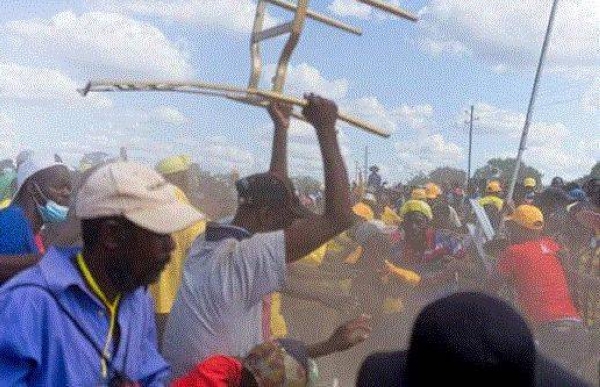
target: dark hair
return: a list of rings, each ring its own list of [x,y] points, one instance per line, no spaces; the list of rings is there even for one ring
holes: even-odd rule
[[[564,186],[564,181],[561,177],[557,176],[553,178],[551,182],[551,186],[556,186],[560,187]]]

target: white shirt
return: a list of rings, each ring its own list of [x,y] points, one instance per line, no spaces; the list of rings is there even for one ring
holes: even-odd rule
[[[240,241],[230,238],[214,242],[206,241],[203,236],[199,237],[192,246],[184,268],[182,282],[168,320],[163,341],[163,354],[172,367],[174,377],[182,376],[197,364],[211,355],[219,354],[244,357],[250,349],[269,338],[263,338],[262,323],[262,303],[263,297],[283,288],[285,284],[285,242],[283,230],[270,233],[258,234]]]

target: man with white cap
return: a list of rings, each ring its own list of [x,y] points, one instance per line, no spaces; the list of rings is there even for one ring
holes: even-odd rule
[[[17,173],[17,184],[14,198],[10,206],[0,212],[0,284],[9,279],[20,271],[37,263],[40,257],[46,251],[40,232],[45,224],[64,221],[67,215],[72,187],[69,171],[65,164],[56,162],[53,157],[44,158],[32,155],[19,165]]]
[[[115,162],[101,167],[92,173],[80,187],[76,200],[76,215],[81,221],[83,248],[50,248],[38,264],[16,276],[0,289],[0,325],[7,334],[0,335],[0,372],[3,384],[41,386],[51,385],[80,386],[105,385],[163,385],[169,376],[169,367],[159,354],[157,348],[153,306],[146,287],[156,280],[169,259],[174,243],[170,234],[198,221],[202,217],[195,209],[176,200],[173,188],[155,171],[135,163]]]

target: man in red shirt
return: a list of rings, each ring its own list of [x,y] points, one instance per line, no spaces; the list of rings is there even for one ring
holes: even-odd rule
[[[512,285],[520,308],[534,330],[540,349],[551,357],[571,368],[579,363],[589,343],[588,334],[581,318],[572,301],[564,271],[557,254],[561,247],[551,238],[543,237],[544,218],[540,210],[536,207],[529,205],[520,205],[506,223],[509,245],[500,254],[497,267],[499,276]]]

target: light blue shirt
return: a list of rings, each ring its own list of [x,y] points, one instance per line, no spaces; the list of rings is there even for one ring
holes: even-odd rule
[[[76,248],[63,249],[51,248],[39,264],[21,273],[4,284],[0,291],[0,386],[96,386],[105,382],[101,375],[101,358],[93,346],[68,318],[49,294],[35,285],[41,286],[55,294],[59,301],[95,342],[96,347],[103,348],[109,330],[109,316],[103,304],[88,290],[75,262]],[[112,357],[112,365],[131,380],[140,382],[144,386],[164,386],[170,375],[169,366],[158,352],[153,304],[146,289],[140,288],[123,296],[118,309],[118,321],[120,329],[120,341]]]
[[[172,366],[174,377],[181,377],[198,363],[215,354],[244,357],[255,346],[269,339],[263,335],[263,319],[271,316],[263,316],[263,297],[284,288],[286,267],[284,231],[279,231],[249,236],[246,230],[232,226],[213,227],[209,225],[205,235],[197,239],[192,246],[185,264],[182,282],[168,320],[163,341],[163,353]],[[237,235],[221,239],[211,240],[210,235],[213,230],[223,238],[228,234]]]

